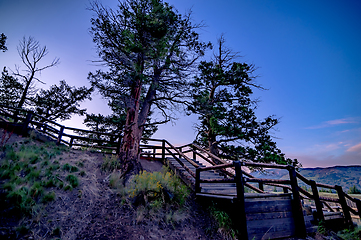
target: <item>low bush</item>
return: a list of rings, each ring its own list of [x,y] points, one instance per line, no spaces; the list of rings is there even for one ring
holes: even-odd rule
[[[141,222],[146,219],[150,219],[154,221],[173,225],[188,217],[187,207],[185,204],[189,194],[189,190],[177,177],[173,175],[164,168],[161,172],[154,172],[152,173],[144,171],[140,174],[134,176],[130,183],[124,188],[119,188],[127,198],[126,202],[130,202],[136,210],[137,214],[137,222]],[[114,186],[122,185],[119,176],[110,179],[110,184]]]
[[[66,181],[68,181],[70,185],[74,188],[76,188],[79,184],[78,178],[75,176],[70,174],[66,177]]]
[[[156,200],[161,201],[164,203],[168,203],[172,202],[180,205],[184,204],[189,195],[188,188],[176,177],[169,172],[164,169],[162,172],[154,172],[152,173],[144,171],[142,173],[135,176],[130,184],[127,188],[127,191],[131,198],[136,198],[135,201],[143,201],[143,205]]]
[[[237,232],[238,231],[234,230],[234,226],[232,221],[230,217],[227,212],[224,211],[219,209],[214,204],[209,207],[209,210],[211,214],[218,224],[218,230],[225,238],[229,239],[235,239]]]
[[[115,155],[110,155],[112,156],[107,155],[104,160],[104,161],[101,166],[101,169],[104,171],[113,171],[120,168],[121,166],[118,157]]]
[[[347,229],[342,231],[338,233],[338,236],[342,238],[342,239],[353,240],[357,240],[361,239],[361,226],[353,229]]]
[[[50,193],[44,195],[41,201],[44,203],[45,203],[49,202],[54,201],[56,196],[54,192],[50,192]]]

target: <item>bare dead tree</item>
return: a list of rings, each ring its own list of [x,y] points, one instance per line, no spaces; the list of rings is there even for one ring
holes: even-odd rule
[[[24,85],[24,89],[19,102],[18,108],[22,108],[25,102],[28,98],[29,93],[34,87],[35,80],[36,81],[45,84],[36,76],[46,69],[57,65],[60,63],[59,58],[54,58],[51,63],[43,66],[40,65],[40,61],[48,54],[48,50],[46,46],[40,46],[39,42],[32,37],[25,38],[25,35],[20,42],[18,48],[17,46],[18,53],[26,69],[20,72],[20,67],[16,65],[15,67],[15,71],[13,71],[14,76],[18,77],[22,81]]]

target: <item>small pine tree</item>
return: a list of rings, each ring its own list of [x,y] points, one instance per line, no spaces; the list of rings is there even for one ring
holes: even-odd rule
[[[356,185],[355,185],[349,189],[348,192],[350,194],[361,194],[361,190],[356,187]]]

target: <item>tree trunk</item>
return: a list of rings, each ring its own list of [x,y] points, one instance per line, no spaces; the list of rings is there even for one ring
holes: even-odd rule
[[[119,156],[122,167],[122,171],[123,171],[122,175],[124,176],[124,184],[129,180],[130,176],[140,173],[143,169],[139,161],[140,152],[139,151],[139,147],[142,133],[141,129],[138,128],[138,124],[134,123],[130,128],[125,131],[122,145],[120,151]],[[127,115],[127,119],[131,120],[135,115],[134,112]]]
[[[140,94],[142,85],[140,79],[136,81],[136,82],[132,89],[131,96],[132,103],[130,105],[127,110],[127,114],[126,121],[124,129],[124,136],[120,150],[119,155],[120,160],[123,173],[121,174],[124,178],[124,183],[126,184],[131,176],[139,173],[142,171],[142,167],[139,161],[139,147],[142,134],[142,127],[139,127],[138,120],[139,116],[140,100]]]
[[[219,156],[219,152],[218,145],[216,141],[216,136],[214,135],[212,130],[210,130],[208,136],[208,145],[210,153],[218,157]],[[223,163],[213,157],[212,160],[212,161],[217,164],[221,164]]]

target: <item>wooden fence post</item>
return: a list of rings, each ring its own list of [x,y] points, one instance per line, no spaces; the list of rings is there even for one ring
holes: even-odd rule
[[[197,155],[196,154],[196,150],[194,150],[192,151],[193,155],[193,160],[196,161]]]
[[[71,148],[73,144],[74,139],[75,138],[71,137],[69,143],[69,147]]]
[[[162,140],[162,160],[165,165],[165,140]]]
[[[59,145],[61,144],[61,140],[64,130],[65,127],[63,126],[61,126],[58,136],[58,138],[56,144]]]
[[[264,191],[264,186],[263,182],[259,182],[259,189],[263,191]]]
[[[324,217],[323,210],[322,211],[323,206],[320,200],[318,191],[316,183],[314,180],[310,180],[309,184],[311,185],[312,193],[314,200],[316,208],[317,214],[317,219],[320,223],[320,221],[324,221]]]
[[[247,222],[247,220],[245,210],[244,186],[244,181],[242,171],[242,163],[239,161],[234,161],[235,171],[236,192],[237,196],[235,204],[236,204],[237,216],[237,221],[240,225],[239,230],[239,235],[240,233],[239,239],[248,239]]]
[[[339,199],[340,204],[342,208],[344,217],[345,218],[345,222],[347,226],[352,227],[353,225],[350,213],[349,208],[347,204],[343,190],[341,186],[335,185],[335,188],[337,192]]]
[[[199,193],[201,192],[200,183],[200,171],[199,167],[196,167],[196,172],[195,187],[195,193]]]
[[[293,196],[292,205],[293,214],[295,227],[295,232],[297,236],[301,238],[305,238],[307,235],[305,223],[303,213],[302,205],[299,193],[299,187],[297,183],[297,179],[295,167],[291,166],[288,167],[292,191]]]
[[[26,113],[28,114],[27,115],[25,120],[23,124],[22,132],[23,136],[27,136],[28,132],[28,128],[30,123],[32,119],[32,112],[30,111]]]
[[[355,199],[357,209],[358,213],[358,214],[361,220],[361,200],[359,199]]]

